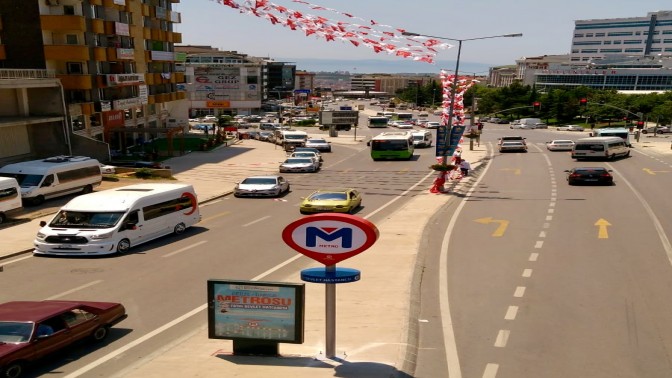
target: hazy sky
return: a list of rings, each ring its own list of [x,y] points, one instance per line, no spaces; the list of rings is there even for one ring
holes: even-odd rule
[[[461,60],[492,65],[514,64],[520,57],[569,53],[575,20],[633,17],[643,17],[649,12],[672,9],[672,0],[510,0],[413,0],[409,1],[383,0],[314,0],[309,3],[332,9],[368,20],[418,33],[460,39],[465,39],[513,33],[524,33],[521,38],[498,38],[463,42]],[[175,31],[182,33],[182,44],[207,45],[254,56],[269,57],[279,61],[303,58],[336,59],[370,59],[403,60],[362,46],[356,47],[349,43],[338,41],[329,42],[310,36],[306,37],[303,32],[272,24],[265,19],[245,14],[211,0],[182,0],[180,4],[173,4],[174,10],[182,14],[182,23],[175,26]],[[342,15],[333,12],[312,10],[305,5],[288,0],[274,0],[275,4],[334,21],[348,20]],[[437,52],[436,60],[454,60],[457,55],[457,42],[446,41],[456,47]],[[426,72],[428,63],[416,62]],[[235,0],[238,4],[243,4],[243,0]]]

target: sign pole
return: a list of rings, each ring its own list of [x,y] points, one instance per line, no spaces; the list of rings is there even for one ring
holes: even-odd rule
[[[325,325],[326,337],[326,357],[331,359],[335,357],[336,333],[336,284],[331,283],[329,284],[325,284],[325,317],[326,321]],[[336,265],[327,265],[325,268],[327,274],[335,274],[336,269]]]

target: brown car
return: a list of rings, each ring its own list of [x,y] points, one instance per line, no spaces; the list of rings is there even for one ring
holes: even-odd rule
[[[118,303],[82,301],[17,301],[0,304],[0,377],[15,378],[23,375],[27,366],[37,360],[53,352],[65,349],[73,343],[88,338],[94,341],[100,341],[106,338],[110,327],[126,318],[126,314],[124,306]]]

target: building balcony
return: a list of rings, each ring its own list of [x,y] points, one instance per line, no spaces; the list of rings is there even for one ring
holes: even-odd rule
[[[173,32],[168,32],[168,41],[174,43],[182,43],[182,35],[181,33]]]
[[[114,56],[110,59],[108,51],[107,50],[109,49],[102,47],[94,47],[93,50],[94,60],[99,62],[111,60],[115,60]]]
[[[151,29],[151,39],[157,41],[167,41],[167,32],[159,29]]]
[[[185,73],[181,72],[173,72],[172,74],[175,79],[173,82],[176,83],[185,83]]]
[[[57,74],[56,77],[60,79],[64,89],[67,90],[91,90],[93,87],[93,81],[91,75],[63,75]]]
[[[102,6],[103,5],[103,1],[101,0],[89,0],[89,1],[91,5],[95,5]]]
[[[107,8],[109,8],[121,10],[125,8],[126,7],[122,5],[118,5],[114,3],[114,0],[102,0],[102,5]]]
[[[177,96],[176,95],[177,100],[182,100],[187,99],[187,93],[183,91],[176,92]]]
[[[68,15],[41,15],[40,18],[42,29],[50,31],[79,31],[83,32],[86,31],[86,25],[84,16]]]
[[[74,61],[87,61],[91,59],[88,46],[78,45],[44,45],[45,60]]]
[[[95,33],[96,34],[105,34],[105,21],[100,19],[91,19],[91,32]]]

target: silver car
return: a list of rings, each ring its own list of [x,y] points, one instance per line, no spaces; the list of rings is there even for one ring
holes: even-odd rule
[[[305,147],[315,148],[319,151],[324,152],[331,152],[331,146],[330,142],[329,142],[324,139],[310,138],[312,139],[308,139],[305,143]]]
[[[298,157],[296,158],[289,158],[280,164],[279,169],[280,173],[291,172],[317,172],[319,169],[319,162],[313,158],[307,157]]]
[[[234,190],[234,196],[237,197],[249,196],[262,197],[277,197],[290,191],[290,184],[284,177],[276,175],[271,175],[267,176],[256,176],[248,177],[235,185]]]

